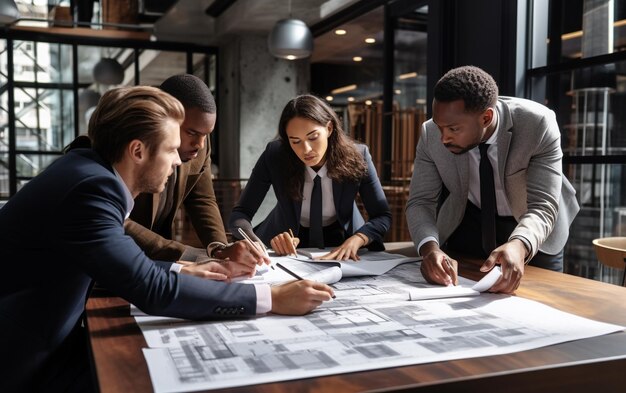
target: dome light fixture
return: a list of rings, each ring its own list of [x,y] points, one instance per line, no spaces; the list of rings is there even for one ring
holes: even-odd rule
[[[20,14],[14,0],[0,0],[0,25],[9,25],[13,23],[20,18]]]
[[[118,85],[122,83],[124,79],[124,69],[120,63],[116,60],[111,58],[101,58],[99,62],[94,66],[93,73],[94,80],[99,83],[105,85]]]
[[[313,50],[313,37],[311,32],[307,25],[302,20],[291,18],[291,1],[289,1],[289,18],[280,20],[276,24],[273,28],[268,38],[268,45],[269,51],[274,57],[290,60],[309,58]]]
[[[268,45],[270,53],[276,57],[291,60],[306,58],[310,56],[313,50],[313,37],[311,32],[305,23],[301,20],[289,18],[278,21],[270,33],[268,40]]]

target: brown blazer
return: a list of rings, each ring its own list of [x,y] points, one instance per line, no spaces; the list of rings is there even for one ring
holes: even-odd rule
[[[150,258],[169,261],[178,260],[185,250],[186,246],[179,242],[172,240],[172,225],[177,212],[183,202],[198,237],[205,247],[213,241],[227,242],[224,226],[216,199],[211,176],[210,142],[207,137],[207,142],[204,149],[200,150],[197,157],[179,166],[172,207],[171,211],[167,212],[168,233],[157,233],[153,231],[153,224],[157,219],[156,214],[161,194],[140,194],[135,200],[135,205],[124,226],[127,234],[132,237]]]

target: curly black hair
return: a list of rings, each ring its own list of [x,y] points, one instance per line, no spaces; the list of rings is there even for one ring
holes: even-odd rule
[[[167,79],[160,85],[160,89],[172,95],[182,103],[184,107],[188,109],[196,107],[205,113],[216,114],[216,106],[214,98],[206,84],[196,76],[188,74],[173,75]]]
[[[466,112],[481,112],[495,105],[499,94],[497,85],[493,77],[478,67],[472,66],[463,66],[448,71],[436,84],[434,90],[434,99],[440,102],[450,102],[463,99]]]

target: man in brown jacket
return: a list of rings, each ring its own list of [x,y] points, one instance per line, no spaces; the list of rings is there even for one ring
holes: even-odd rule
[[[223,223],[217,203],[211,177],[210,141],[209,136],[214,128],[216,120],[216,107],[214,98],[205,83],[193,75],[184,74],[170,77],[161,84],[161,89],[178,99],[185,107],[185,118],[180,128],[181,144],[178,151],[182,163],[169,178],[165,190],[159,194],[140,194],[135,200],[135,205],[129,218],[125,224],[126,233],[132,237],[150,258],[169,261],[184,260],[196,261],[197,250],[172,239],[172,225],[178,209],[184,204],[187,213],[190,217],[198,238],[207,249],[207,256],[235,262],[231,268],[233,275],[253,273],[255,265],[270,261],[263,254],[243,241],[228,244]]]

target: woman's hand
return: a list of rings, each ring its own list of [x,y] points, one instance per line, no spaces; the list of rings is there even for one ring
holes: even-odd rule
[[[279,234],[272,238],[270,244],[273,250],[279,255],[294,255],[296,248],[300,242],[299,238],[290,236],[292,235],[288,232],[284,232]]]
[[[359,233],[358,235],[354,235],[345,240],[344,243],[337,248],[334,249],[329,253],[317,259],[320,260],[346,260],[351,259],[356,261],[361,260],[357,253],[360,248],[366,245],[369,239],[363,234]]]

